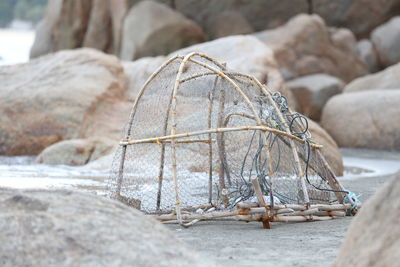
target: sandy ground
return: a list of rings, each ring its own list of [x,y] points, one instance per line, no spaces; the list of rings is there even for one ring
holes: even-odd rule
[[[221,266],[329,266],[336,256],[341,243],[352,218],[348,217],[330,221],[322,222],[294,223],[274,223],[271,230],[262,229],[261,223],[227,222],[201,222],[188,229],[183,229],[175,225],[166,225],[170,229],[176,233],[177,237],[202,254],[207,258],[212,258]],[[52,166],[36,165],[32,157],[17,157],[9,158],[0,156],[0,188],[4,187],[19,188],[46,188],[50,189],[64,188],[101,194],[104,189],[104,180],[106,176],[90,171],[83,171],[78,168],[63,166]],[[339,178],[343,185],[349,190],[361,195],[360,200],[365,201],[400,168],[400,153],[347,149],[343,151],[346,172],[344,177]]]
[[[292,223],[274,223],[271,230],[264,230],[260,223],[224,222],[202,222],[188,229],[182,229],[174,224],[166,226],[177,234],[179,239],[185,242],[191,247],[203,254],[207,258],[211,257],[221,266],[233,267],[238,266],[329,266],[334,260],[352,218],[351,216],[330,221],[322,222]],[[400,169],[400,153],[360,150],[351,150],[343,149],[346,167],[355,166],[361,166],[374,170],[374,173],[367,172],[356,175],[348,173],[341,179],[342,184],[349,190],[361,195],[360,199],[365,202],[382,184],[392,177],[394,172]]]

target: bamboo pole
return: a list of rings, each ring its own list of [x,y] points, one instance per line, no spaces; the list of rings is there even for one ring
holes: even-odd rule
[[[346,215],[346,211],[337,210],[335,211],[320,211],[314,214],[317,216],[326,216],[341,217],[345,217]]]
[[[328,174],[329,174],[327,177],[328,183],[331,187],[332,188],[337,191],[346,191],[338,181],[336,178],[336,177],[330,166],[327,162],[325,158],[319,150],[316,151],[316,152],[318,156],[322,161],[324,165],[324,167],[328,170]],[[339,192],[335,192],[335,194],[339,202],[342,203],[344,202],[343,193]],[[344,193],[347,197],[349,199],[350,203],[354,205],[354,204],[353,200],[350,197],[349,198],[347,193]]]
[[[285,131],[289,134],[290,134],[290,130],[286,120],[278,107],[276,103],[273,99],[271,93],[266,88],[266,86],[262,85],[254,76],[242,74],[238,74],[236,75],[246,77],[254,82],[267,97],[273,106],[276,112],[284,127]],[[301,187],[303,192],[304,201],[309,206],[310,202],[307,189],[305,183],[304,174],[301,166],[297,149],[293,141],[293,139],[290,139],[289,142],[292,149],[293,156],[295,161],[298,175],[299,175]]]
[[[326,221],[330,220],[335,219],[339,216],[316,216],[310,215],[308,216],[274,216],[271,221],[274,222],[301,222],[322,221]],[[207,220],[212,221],[231,221],[258,222],[263,220],[263,215],[261,214],[251,214],[247,215],[236,215],[224,217],[215,217],[207,219]],[[176,220],[168,220],[166,221],[161,221],[161,223],[166,224],[175,224],[180,223]],[[198,221],[203,221],[204,219],[200,220]]]
[[[352,204],[346,203],[348,204],[313,204],[309,206],[310,209],[317,208],[321,211],[345,210],[349,208],[351,208]],[[307,206],[306,205],[296,204],[275,204],[274,206],[274,210],[283,209],[290,208],[288,209],[299,210],[306,210]],[[248,209],[252,208],[260,206],[258,205],[260,204],[253,202],[239,202],[237,205],[238,208],[243,209]]]
[[[267,206],[264,199],[264,195],[262,193],[260,185],[257,178],[252,178],[251,181],[252,184],[259,204],[261,207],[265,207],[266,210],[267,208]],[[265,217],[262,217],[263,228],[266,229],[270,229],[270,225],[269,222],[270,218],[268,212]]]
[[[206,134],[213,133],[217,133],[235,131],[252,130],[256,130],[272,132],[281,135],[288,137],[299,142],[303,143],[304,140],[292,135],[274,128],[266,126],[239,126],[237,127],[215,128],[213,129],[196,131],[190,132],[171,135],[155,137],[143,139],[133,140],[121,140],[119,144],[122,146],[129,145],[148,143],[157,143],[169,139],[175,139],[188,137]],[[323,147],[317,144],[311,144],[312,147],[318,148]]]
[[[306,210],[296,211],[294,212],[289,214],[285,214],[285,215],[290,216],[300,216],[315,215],[318,211],[319,213],[319,209],[317,208],[311,208]]]
[[[308,216],[274,216],[272,219],[273,222],[297,222],[316,221],[325,221],[333,219],[337,217],[325,216],[314,216],[310,215]]]
[[[209,179],[208,183],[209,199],[209,203],[212,203],[212,193],[213,173],[213,166],[212,162],[213,158],[213,146],[211,140],[212,142],[212,133],[208,133],[208,139],[210,140],[209,145],[209,152],[208,156],[209,166]],[[209,95],[208,116],[208,129],[212,129],[212,114],[214,98],[216,88],[218,80],[218,76],[216,76],[214,80],[214,83],[212,88],[210,91]]]
[[[163,179],[164,170],[165,154],[165,142],[170,141],[168,140],[163,140],[163,142],[161,142],[160,161],[159,167],[158,182],[158,187],[156,205],[156,210],[160,210],[161,202],[162,185]],[[169,116],[171,108],[173,95],[171,92],[171,94],[165,116],[164,120],[163,133],[164,137],[167,133]]]
[[[217,144],[218,150],[221,166],[220,165],[219,180],[219,185],[222,191],[226,188],[225,178],[225,176],[229,186],[231,185],[230,173],[229,168],[226,157],[225,145],[224,134],[222,131],[221,133],[217,134]],[[217,127],[220,128],[223,126],[225,106],[225,87],[221,87],[219,91],[220,93],[218,109]],[[226,206],[228,201],[226,197],[225,196],[224,202]]]
[[[208,212],[201,214],[196,213],[186,214],[182,214],[180,218],[184,221],[189,221],[197,219],[204,220],[213,218],[224,217],[232,216],[240,214],[238,210],[234,210],[232,211],[216,211]],[[154,218],[161,221],[168,220],[172,220],[176,218],[177,217],[173,214],[166,214],[164,215],[154,216]]]
[[[142,96],[144,92],[147,88],[151,81],[153,81],[158,74],[174,61],[178,59],[182,59],[182,57],[180,56],[174,56],[167,61],[158,68],[147,80],[143,86],[140,90],[133,104],[133,105],[129,118],[128,124],[125,135],[125,140],[131,139],[130,138],[131,134],[131,130],[133,122],[136,112],[138,103]],[[127,145],[122,145],[121,159],[119,167],[117,183],[116,195],[119,196],[120,194],[122,184],[123,176],[124,165],[125,161]]]
[[[177,99],[177,93],[180,85],[179,81],[182,74],[187,61],[196,53],[192,53],[185,56],[180,65],[178,71],[176,78],[172,95],[171,110],[172,110],[171,123],[171,134],[173,137],[176,133],[176,127]],[[183,215],[181,214],[180,205],[179,186],[177,178],[176,154],[176,144],[175,139],[172,139],[171,145],[172,151],[172,173],[174,185],[176,202],[176,209],[177,219],[182,227],[183,225],[181,217]]]

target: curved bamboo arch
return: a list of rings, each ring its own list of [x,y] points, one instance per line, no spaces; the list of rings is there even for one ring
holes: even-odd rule
[[[136,97],[130,114],[128,123],[124,139],[127,140],[130,138],[132,125],[136,112],[138,103],[148,86],[161,71],[162,71],[170,64],[174,61],[183,57],[177,55],[171,58],[163,64],[147,79],[145,83],[140,90],[137,97]],[[115,194],[117,198],[120,194],[123,176],[123,172],[126,154],[127,145],[123,145],[122,148],[122,152],[121,159],[118,172],[117,188]]]
[[[297,148],[294,143],[292,138],[289,141],[293,154],[301,184],[305,202],[308,207],[310,202],[306,186],[304,177],[304,173],[301,166]],[[255,82],[259,87],[262,92],[266,95],[273,106],[275,110],[283,124],[287,133],[291,135],[289,127],[280,110],[275,102],[272,98],[270,91],[265,88],[254,76],[248,75],[242,75],[249,78]],[[247,95],[241,90],[239,86],[235,83],[226,75],[222,71],[217,74],[230,83],[244,98],[248,105],[251,109],[259,125],[263,125],[263,124]],[[196,61],[198,60],[191,59],[191,62],[195,63],[204,67],[208,69],[213,72],[218,72],[217,70],[210,66],[202,62]],[[203,57],[203,55],[199,53],[191,53],[196,54],[201,57]],[[272,177],[271,169],[269,166],[269,173]],[[208,59],[208,56],[204,56],[204,58]],[[272,180],[270,180],[271,186],[272,188]],[[188,59],[189,60],[192,56],[189,56]]]
[[[255,109],[253,104],[248,97],[235,82],[222,72],[206,64],[192,59],[192,57],[197,56],[204,58],[211,61],[223,70],[224,70],[224,65],[217,63],[212,59],[205,55],[196,52],[192,52],[184,57],[179,68],[176,78],[172,96],[172,112],[171,123],[172,125],[171,130],[171,134],[173,137],[176,133],[176,116],[177,94],[180,84],[180,79],[183,72],[185,66],[189,60],[194,63],[198,65],[202,66],[208,69],[213,72],[217,73],[219,77],[223,78],[225,80],[242,96],[246,103],[253,113],[257,121],[258,125],[263,125],[262,121],[258,115]],[[176,160],[176,143],[174,138],[171,143],[172,151],[172,157],[173,179],[175,186],[176,206],[177,220],[180,224],[184,226],[181,219],[179,189],[177,181]],[[266,149],[268,160],[268,162],[271,162],[271,158],[269,148]],[[268,173],[271,173],[271,167],[268,168]],[[266,139],[265,135],[262,136]],[[308,194],[305,191],[304,194]]]

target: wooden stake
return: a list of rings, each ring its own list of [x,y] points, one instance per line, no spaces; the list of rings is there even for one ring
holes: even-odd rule
[[[173,137],[176,133],[176,129],[177,123],[176,125],[177,102],[177,95],[180,83],[179,82],[181,76],[183,72],[185,66],[187,62],[195,53],[191,53],[184,57],[180,65],[176,78],[172,95],[171,110],[172,110],[171,123],[171,134]],[[181,205],[179,193],[179,186],[177,178],[176,159],[176,144],[175,139],[172,139],[171,145],[172,151],[172,173],[174,185],[176,202],[176,209],[177,219],[181,225],[183,225],[181,217],[181,213],[180,206]]]
[[[209,165],[209,179],[208,184],[209,190],[209,203],[212,203],[212,196],[213,176],[212,178],[213,172],[213,166],[212,162],[213,158],[213,146],[211,140],[212,142],[212,133],[209,133],[208,136],[210,142],[209,143],[209,153],[208,157]],[[218,80],[218,76],[216,76],[213,86],[209,94],[208,116],[208,129],[211,129],[212,125],[212,112],[213,108],[214,96]]]
[[[267,210],[266,202],[265,204],[264,196],[262,193],[260,185],[257,178],[252,178],[251,181],[252,182],[255,193],[258,200],[258,202],[261,207],[265,207]],[[269,223],[270,217],[269,219],[269,214],[265,214],[267,215],[262,219],[263,227],[265,229],[270,229],[270,225]]]

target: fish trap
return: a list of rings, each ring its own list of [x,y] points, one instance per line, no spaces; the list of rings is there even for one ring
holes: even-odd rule
[[[340,184],[321,153],[322,146],[312,141],[305,116],[290,111],[286,98],[277,92],[273,92],[251,75],[229,71],[226,66],[203,54],[192,53],[185,56],[176,56],[168,60],[153,73],[137,94],[124,135],[114,159],[109,185],[111,196],[154,216],[163,223],[177,223],[186,227],[203,220],[261,221],[266,229],[271,222],[311,221],[328,220],[345,215],[350,208],[355,212],[356,202]]]

